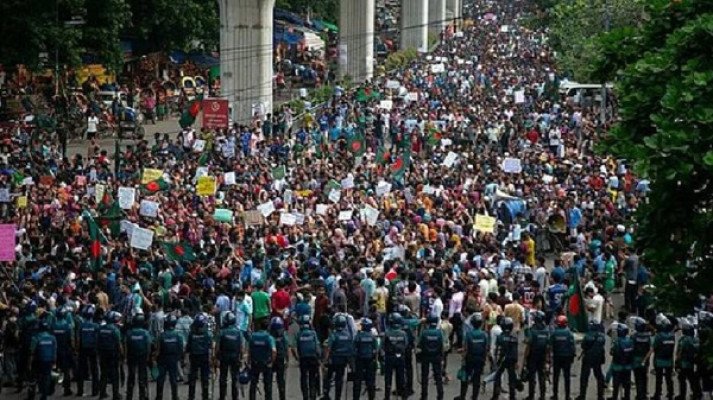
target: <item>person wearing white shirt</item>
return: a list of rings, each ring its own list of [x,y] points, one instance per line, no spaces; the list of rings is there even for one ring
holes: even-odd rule
[[[435,287],[433,291],[432,290],[433,301],[429,315],[438,318],[438,325],[440,328],[441,316],[444,309],[444,305],[441,299],[443,294],[443,290],[439,287]]]
[[[90,140],[96,137],[96,136],[98,129],[99,120],[97,116],[92,112],[88,118],[87,119],[87,139]]]
[[[604,299],[602,295],[598,293],[594,287],[588,286],[585,289],[585,302],[587,315],[590,322],[594,321],[598,324],[601,324],[604,304]]]

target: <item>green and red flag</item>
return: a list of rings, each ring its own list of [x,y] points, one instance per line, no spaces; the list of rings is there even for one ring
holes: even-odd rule
[[[180,126],[183,128],[190,126],[194,123],[197,117],[201,110],[201,102],[197,100],[193,100],[185,107],[179,121]]]
[[[390,161],[391,155],[389,151],[382,145],[377,150],[375,158],[376,162],[380,165],[384,165],[386,164]]]
[[[84,220],[87,222],[90,239],[90,246],[89,251],[92,267],[95,271],[101,268],[103,264],[101,245],[108,244],[108,241],[102,232],[99,226],[95,220],[87,210],[84,210],[82,215]]]
[[[569,327],[572,331],[584,333],[587,332],[588,324],[587,316],[585,306],[585,302],[578,272],[576,268],[573,268],[574,272],[573,282],[569,290],[569,296],[567,304],[567,315]]]
[[[402,152],[390,166],[391,175],[395,180],[402,181],[404,178],[406,172],[409,168],[410,164],[410,148],[408,149],[404,149]]]
[[[163,177],[146,183],[141,185],[140,189],[146,192],[153,193],[160,191],[165,191],[170,189],[170,184],[165,181]]]
[[[109,227],[112,237],[117,237],[120,233],[120,221],[125,217],[125,213],[121,208],[118,201],[113,199],[110,193],[106,191],[98,207],[99,215],[97,219],[101,227]]]
[[[175,243],[169,242],[162,242],[162,248],[166,254],[166,258],[170,261],[192,261],[196,259],[195,253],[192,247],[188,243],[184,242]]]
[[[442,135],[437,128],[433,127],[432,126],[429,130],[427,138],[427,143],[431,146],[437,146],[442,138]]]
[[[364,154],[366,150],[365,138],[362,132],[360,131],[356,133],[349,137],[347,142],[349,151],[356,156],[360,156]]]

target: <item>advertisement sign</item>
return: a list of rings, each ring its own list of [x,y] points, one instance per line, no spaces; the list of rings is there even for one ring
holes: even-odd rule
[[[211,129],[227,129],[229,126],[229,113],[228,100],[224,99],[205,99],[202,101],[203,119],[203,127]]]

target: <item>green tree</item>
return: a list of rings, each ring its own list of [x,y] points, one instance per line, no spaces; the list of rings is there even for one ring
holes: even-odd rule
[[[713,3],[693,0],[678,1],[650,0],[646,7],[647,21],[637,28],[619,29],[601,37],[596,46],[599,52],[594,61],[596,73],[602,75],[619,73],[616,91],[619,103],[620,120],[605,140],[606,151],[631,162],[635,171],[651,181],[651,193],[637,211],[637,244],[643,248],[645,264],[654,272],[659,308],[689,313],[701,294],[709,295],[711,291],[710,277],[713,272],[713,140],[713,54]]]
[[[124,26],[129,22],[131,14],[128,3],[124,0],[85,0],[86,14],[86,23],[83,27],[83,44],[85,49],[89,52],[97,55],[108,68],[114,70],[119,69],[123,62],[123,55],[119,38]]]
[[[557,52],[557,61],[560,69],[568,73],[576,80],[582,82],[589,82],[594,81],[594,73],[591,62],[597,50],[596,45],[598,37],[610,29],[628,28],[637,26],[644,16],[644,6],[642,0],[560,0],[555,2],[546,14],[546,22],[550,29],[549,35],[550,43]]]
[[[219,41],[219,17],[218,2],[214,0],[130,0],[132,13],[131,28],[127,33],[135,34],[146,42],[150,51],[192,50],[197,49],[212,50],[217,49]]]

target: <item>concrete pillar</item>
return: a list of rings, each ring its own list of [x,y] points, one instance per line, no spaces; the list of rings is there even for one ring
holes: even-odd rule
[[[446,7],[449,21],[447,22],[451,25],[456,27],[456,30],[460,29],[462,16],[462,0],[447,0]]]
[[[353,82],[363,82],[373,77],[375,0],[341,0],[340,5],[340,18],[339,59],[339,77],[350,76]]]
[[[429,29],[429,33],[437,35],[440,40],[440,35],[447,23],[446,16],[446,0],[429,0],[428,15]]]
[[[425,53],[428,49],[428,4],[429,0],[402,0],[401,5],[401,25],[400,48],[403,49],[413,48]]]
[[[273,43],[273,11],[275,0],[218,0],[220,12],[220,56],[221,78],[221,96],[227,98],[232,106],[232,117],[235,122],[246,123],[251,121],[253,110],[259,110],[266,113],[272,112]]]

